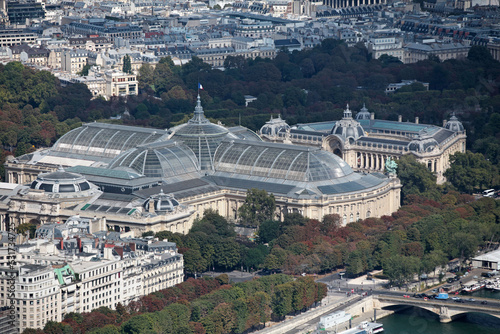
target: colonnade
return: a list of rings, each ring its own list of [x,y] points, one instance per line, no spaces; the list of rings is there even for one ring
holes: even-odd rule
[[[373,171],[379,171],[383,172],[385,169],[385,162],[389,157],[392,159],[396,159],[400,158],[390,155],[374,153],[369,153],[357,152],[357,168],[362,169]]]

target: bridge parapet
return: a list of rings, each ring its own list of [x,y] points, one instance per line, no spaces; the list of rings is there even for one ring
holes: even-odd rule
[[[491,315],[500,319],[500,308],[495,307],[478,303],[474,304],[468,303],[456,303],[450,300],[445,301],[432,299],[425,300],[421,299],[391,296],[379,295],[373,295],[373,304],[375,309],[381,309],[392,306],[412,306],[421,308],[429,311],[439,316],[440,322],[446,323],[452,321],[454,317],[465,313],[472,312],[482,313]]]

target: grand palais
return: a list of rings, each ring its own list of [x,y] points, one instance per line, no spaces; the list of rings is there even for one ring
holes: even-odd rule
[[[244,203],[248,188],[258,188],[274,194],[277,206],[276,218],[281,219],[288,212],[298,212],[310,218],[320,219],[327,214],[337,213],[345,224],[361,219],[391,214],[400,207],[400,181],[394,176],[383,172],[386,158],[396,159],[405,154],[413,154],[443,181],[443,173],[449,165],[449,156],[456,152],[464,152],[466,135],[463,126],[454,115],[443,127],[412,122],[378,120],[364,108],[354,118],[348,106],[341,121],[301,124],[291,127],[281,118],[270,119],[257,133],[241,126],[229,127],[212,123],[205,118],[199,95],[193,116],[187,123],[165,130],[118,125],[97,122],[85,124],[63,135],[52,147],[7,160],[5,165],[7,182],[0,185],[0,229],[5,229],[6,220],[15,225],[26,223],[46,224],[64,221],[75,215],[99,221],[110,230],[139,232],[167,230],[187,234],[195,217],[201,217],[204,210],[211,208],[233,221],[237,221],[238,208]]]

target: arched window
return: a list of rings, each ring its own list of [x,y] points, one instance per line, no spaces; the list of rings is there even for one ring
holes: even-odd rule
[[[350,223],[354,222],[354,217],[352,213],[350,215],[349,221]]]
[[[356,217],[356,221],[359,221],[360,220],[360,216],[359,212],[357,212]]]
[[[366,216],[366,218],[369,218],[371,216],[371,212],[372,211],[368,210]]]
[[[344,213],[343,218],[343,225],[345,226],[347,223],[347,217]]]

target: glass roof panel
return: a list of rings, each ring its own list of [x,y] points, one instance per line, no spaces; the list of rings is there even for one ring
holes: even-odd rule
[[[196,162],[196,157],[192,151],[181,143],[177,143],[169,140],[169,141],[151,143],[140,146],[123,153],[112,161],[109,165],[109,169],[124,168],[131,168],[140,174],[150,177],[172,177],[194,172],[198,172],[198,166]]]
[[[107,158],[114,158],[122,152],[141,144],[152,142],[157,140],[167,133],[163,130],[133,127],[96,122],[85,124],[79,128],[72,130],[60,138],[51,149],[52,151],[73,154]]]
[[[215,160],[215,170],[218,172],[226,172],[253,176],[258,177],[273,178],[300,181],[319,181],[332,179],[345,176],[353,173],[352,169],[341,159],[332,153],[316,149],[279,144],[253,142],[238,140],[232,141],[223,141],[217,152]]]

